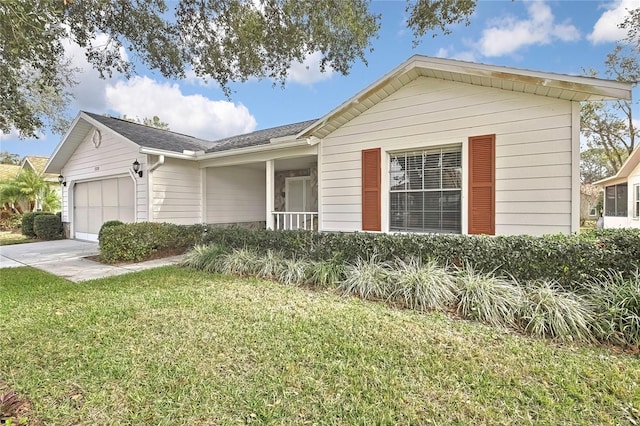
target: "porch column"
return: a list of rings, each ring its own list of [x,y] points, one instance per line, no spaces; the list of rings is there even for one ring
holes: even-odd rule
[[[267,160],[266,163],[266,229],[274,229],[274,222],[273,218],[274,204],[275,178],[275,164],[274,160]]]

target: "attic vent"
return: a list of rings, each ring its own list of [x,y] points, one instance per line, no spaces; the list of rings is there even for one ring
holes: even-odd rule
[[[92,141],[96,149],[100,146],[102,139],[101,133],[100,130],[96,129],[95,128],[92,137]]]

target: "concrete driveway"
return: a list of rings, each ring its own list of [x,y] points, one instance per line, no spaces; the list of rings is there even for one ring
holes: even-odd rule
[[[75,282],[128,273],[176,263],[180,262],[181,256],[177,256],[134,264],[118,265],[107,265],[87,259],[85,257],[99,254],[98,243],[67,239],[62,240],[20,244],[5,246],[0,246],[0,268],[27,266],[34,267],[59,276]]]

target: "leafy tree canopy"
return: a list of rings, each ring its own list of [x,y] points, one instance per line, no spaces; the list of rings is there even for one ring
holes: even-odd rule
[[[20,156],[19,155],[14,153],[10,153],[7,151],[1,151],[0,154],[0,164],[4,164],[19,165],[21,160]]]
[[[583,156],[583,160],[591,163],[587,168],[593,170],[607,171],[609,176],[616,173],[633,150],[640,135],[640,129],[636,128],[634,124],[632,110],[632,101],[620,100],[615,102],[588,102],[583,104],[581,111],[581,130],[586,139],[587,148],[592,151]],[[607,55],[605,75],[609,78],[621,81],[634,83],[640,80],[640,60],[634,49],[618,44],[611,53]],[[588,70],[587,75],[598,76],[594,70]],[[602,162],[597,168],[593,163],[598,160]]]
[[[380,26],[380,17],[369,10],[370,0],[183,0],[166,2],[162,0],[3,0],[0,4],[0,90],[0,98],[12,100],[0,104],[0,129],[6,134],[14,126],[22,137],[35,137],[37,130],[45,126],[60,131],[66,126],[61,112],[69,101],[68,89],[73,83],[73,70],[65,60],[61,40],[69,39],[86,49],[88,62],[104,76],[117,72],[130,76],[136,72],[130,57],[168,78],[183,78],[190,68],[200,77],[217,81],[226,93],[230,94],[229,83],[246,81],[249,77],[269,78],[284,85],[291,62],[303,61],[307,55],[320,51],[322,71],[329,66],[338,73],[347,74],[355,60],[363,61]],[[468,23],[470,15],[474,12],[477,0],[407,0],[408,25],[413,31],[416,41],[426,34],[449,33],[451,24]],[[96,43],[96,34],[107,34],[108,43]],[[120,54],[123,47],[129,54]]]
[[[137,117],[130,117],[126,115],[122,115],[121,119],[131,122],[145,125],[146,126],[152,127],[164,130],[170,130],[168,123],[162,121],[158,116],[154,116],[151,118],[145,117],[141,120]]]

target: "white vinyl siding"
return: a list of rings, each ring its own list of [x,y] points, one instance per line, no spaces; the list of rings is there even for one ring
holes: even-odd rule
[[[164,163],[151,172],[150,181],[152,186],[151,203],[151,221],[160,222],[168,222],[178,224],[191,224],[202,223],[201,212],[202,196],[200,170],[194,161],[166,158]],[[154,163],[156,157],[151,157],[150,165]]]
[[[462,144],[463,166],[468,164],[467,141],[470,136],[496,134],[496,235],[528,233],[538,235],[548,233],[571,232],[572,172],[572,102],[459,83],[420,77],[340,127],[322,140],[321,169],[322,199],[320,203],[323,209],[321,229],[328,231],[361,231],[361,182],[360,156],[362,150],[380,147],[383,152],[382,167],[388,167],[388,153],[400,150],[426,149],[454,144]],[[383,178],[382,194],[383,230],[389,231],[388,202],[388,179]],[[467,171],[463,168],[463,232],[466,232],[466,189]],[[335,212],[338,205],[349,213]],[[384,169],[383,177],[390,171]]]
[[[63,202],[62,215],[63,222],[72,222],[73,191],[74,183],[92,181],[125,176],[131,180],[136,194],[135,221],[147,221],[147,176],[140,178],[136,176],[135,181],[130,172],[132,162],[137,159],[141,164],[142,170],[146,170],[146,156],[139,153],[138,146],[110,132],[103,131],[101,144],[96,148],[92,141],[93,131],[90,131],[71,156],[61,171],[67,183],[62,189],[62,198]]]
[[[225,167],[214,167],[206,169],[206,223],[219,224],[266,221],[266,178],[264,169],[239,166],[227,166]]]

